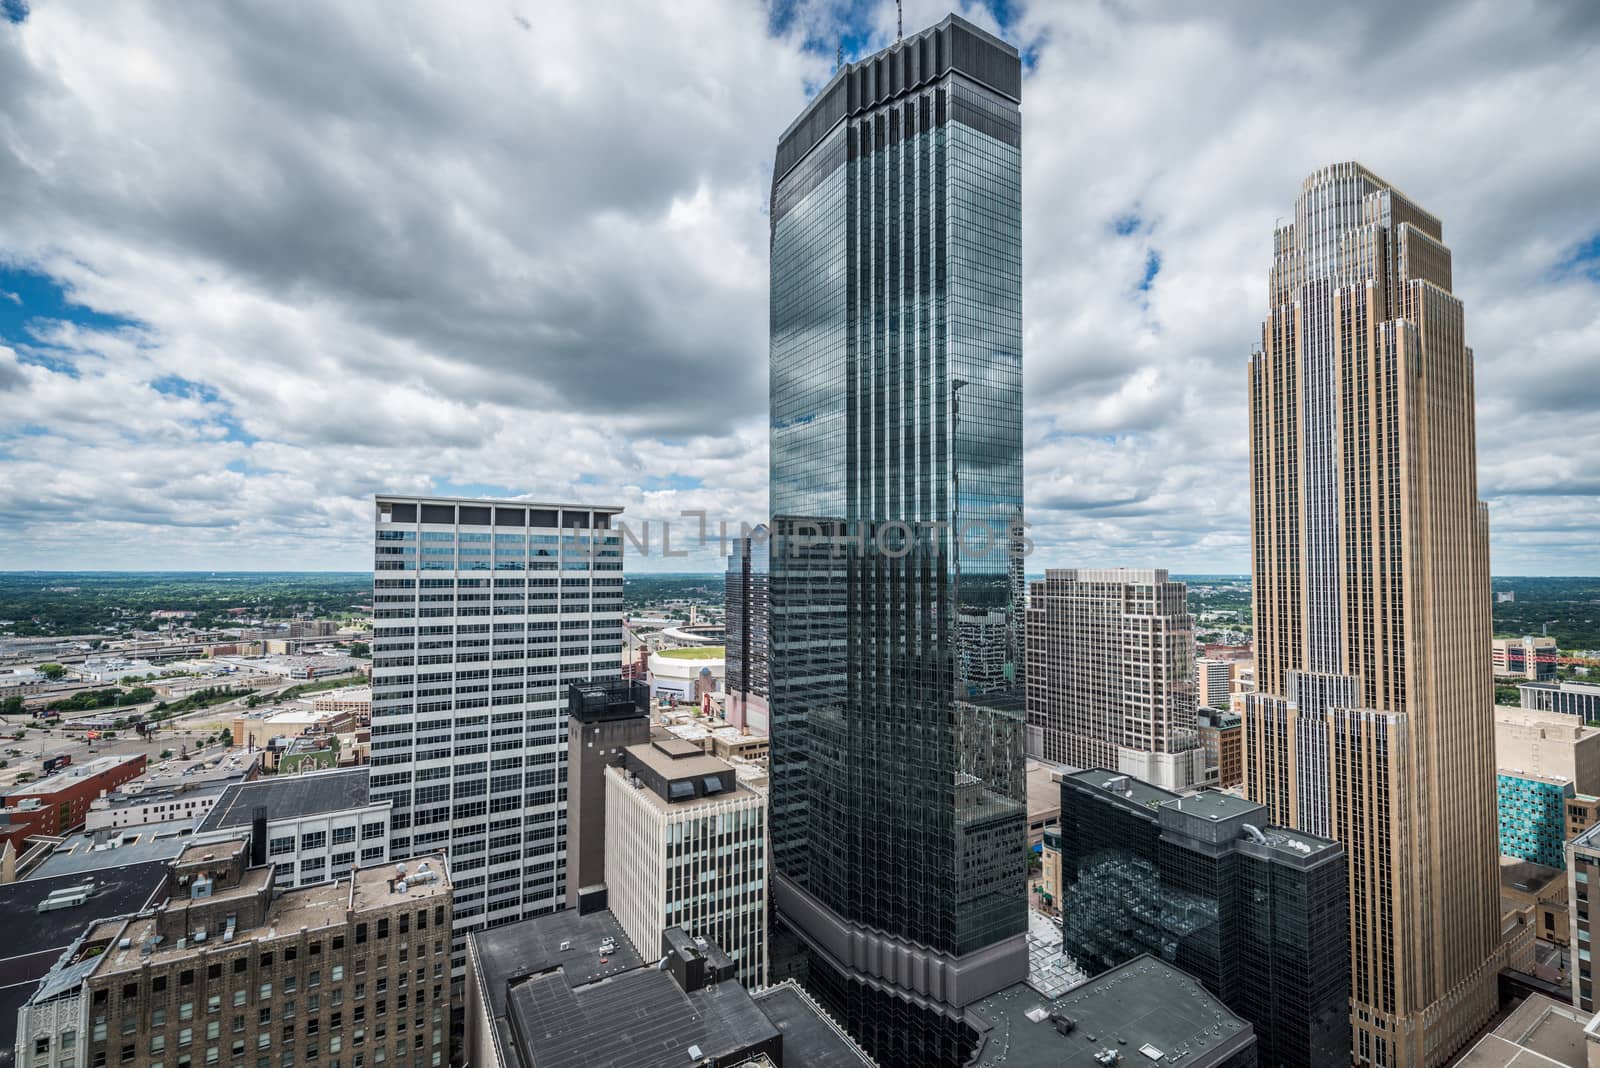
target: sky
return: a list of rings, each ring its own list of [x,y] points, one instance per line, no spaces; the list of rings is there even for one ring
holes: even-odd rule
[[[765,518],[767,447],[767,209],[775,140],[834,67],[894,42],[895,5],[822,0],[276,4],[188,5],[0,0],[0,569],[368,569],[375,492],[533,497],[623,505],[632,524],[674,522],[676,556],[630,559],[629,570],[716,570],[717,548],[684,537],[687,510],[736,526]],[[1248,571],[1245,367],[1265,314],[1271,237],[1311,170],[1355,158],[1441,218],[1476,360],[1479,493],[1489,502],[1495,574],[1600,574],[1600,7],[1586,0],[1417,3],[957,2],[955,9],[1023,51],[1025,491],[1037,570],[1046,566],[1156,566],[1187,574]],[[903,15],[909,32],[939,21],[951,5],[910,0]]]

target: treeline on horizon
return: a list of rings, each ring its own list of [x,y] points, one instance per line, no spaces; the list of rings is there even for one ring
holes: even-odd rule
[[[194,626],[225,626],[237,621],[227,610],[244,607],[246,616],[282,619],[308,612],[323,618],[355,617],[370,602],[372,578],[370,572],[302,572],[0,571],[0,622],[0,632],[25,637],[119,633],[151,625],[150,613],[157,611],[195,612]],[[1497,636],[1552,635],[1563,649],[1600,649],[1600,577],[1500,577],[1492,579],[1494,593],[1514,592],[1516,600],[1493,604],[1494,631]],[[722,572],[628,574],[624,607],[632,612],[653,603],[680,599],[720,606],[724,597]],[[1234,610],[1248,624],[1250,607],[1248,575],[1172,575],[1190,584],[1191,610]],[[1214,587],[1200,593],[1194,586]]]

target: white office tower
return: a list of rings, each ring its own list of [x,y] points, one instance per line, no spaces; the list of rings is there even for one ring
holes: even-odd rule
[[[455,933],[551,911],[563,902],[565,874],[567,684],[618,676],[623,593],[621,534],[611,527],[620,507],[379,495],[375,500],[372,798],[393,801],[391,857],[448,852],[455,895]],[[464,965],[459,946],[453,965]]]
[[[671,926],[718,945],[738,963],[738,979],[751,990],[767,983],[767,799],[765,793],[739,782],[733,765],[708,755],[692,742],[674,738],[626,747],[622,764],[606,768],[606,884],[610,909],[642,955],[663,954],[662,933]]]

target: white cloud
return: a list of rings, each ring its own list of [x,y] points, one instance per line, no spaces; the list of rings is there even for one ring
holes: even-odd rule
[[[138,4],[38,3],[23,23],[0,26],[0,263],[50,273],[83,305],[137,326],[48,326],[0,351],[0,520],[6,566],[363,568],[371,493],[478,487],[622,503],[636,520],[701,509],[736,522],[765,511],[766,206],[773,144],[833,61],[802,43],[838,39],[846,5],[802,0],[774,37],[769,13],[756,4],[694,0],[682,3],[199,8],[182,21]],[[1024,93],[1028,494],[1040,564],[1125,563],[1214,571],[1246,568],[1244,363],[1264,312],[1269,236],[1310,169],[1359,157],[1443,218],[1478,364],[1480,466],[1500,572],[1593,571],[1585,551],[1600,526],[1599,285],[1570,259],[1598,230],[1591,189],[1600,160],[1594,14],[1583,3],[1295,8],[1263,3],[1165,7],[1034,4],[1005,27],[1032,59]],[[893,38],[892,4],[855,13],[876,46]],[[920,0],[906,5],[908,29],[935,21],[944,11]],[[1001,28],[984,8],[962,5],[971,18]]]

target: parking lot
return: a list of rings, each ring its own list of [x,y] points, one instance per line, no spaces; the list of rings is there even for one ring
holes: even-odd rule
[[[27,729],[21,739],[13,740],[9,735],[29,720],[21,717],[13,717],[0,732],[8,736],[0,739],[0,760],[6,761],[6,767],[0,769],[0,790],[12,788],[23,774],[32,772],[36,779],[41,775],[43,760],[57,755],[68,754],[76,765],[100,756],[144,754],[153,763],[165,749],[177,754],[186,745],[192,756],[203,741],[214,740],[227,721],[212,714],[156,726],[151,736],[142,737],[132,729],[117,732],[114,739],[87,740],[82,732],[51,728]]]

